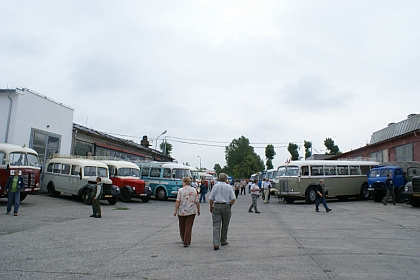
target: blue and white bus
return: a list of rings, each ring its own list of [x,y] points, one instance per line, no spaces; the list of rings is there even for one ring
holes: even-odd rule
[[[187,177],[192,178],[190,167],[179,164],[173,163],[164,162],[162,163],[136,163],[140,168],[141,179],[145,181],[147,185],[151,188],[152,192],[156,199],[162,200],[166,200],[169,198],[177,198],[178,189],[182,187],[182,178]]]

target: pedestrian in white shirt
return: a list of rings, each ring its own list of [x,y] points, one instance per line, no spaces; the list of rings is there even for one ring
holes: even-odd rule
[[[265,181],[262,182],[263,192],[264,190],[264,195],[265,199],[264,200],[264,204],[268,203],[269,201],[270,190],[272,186],[271,183],[268,178],[265,178]]]

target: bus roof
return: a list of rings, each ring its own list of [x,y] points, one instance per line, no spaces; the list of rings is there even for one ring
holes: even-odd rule
[[[162,163],[156,162],[152,162],[154,163],[136,163],[140,168],[140,166],[149,167],[155,167],[170,168],[185,169],[189,169],[191,170],[189,166],[184,165],[170,162],[160,162]]]
[[[373,165],[375,166],[380,164],[379,162],[369,161],[354,161],[334,160],[309,160],[305,161],[292,161],[289,163],[281,165],[277,168],[285,166],[305,166],[324,165],[361,165],[368,166]]]
[[[94,166],[103,167],[107,169],[108,169],[108,166],[104,163],[100,161],[87,159],[71,158],[64,158],[56,157],[52,159],[50,159],[47,161],[47,165],[50,163],[59,163],[76,165],[83,166]]]
[[[110,165],[114,166],[118,168],[133,168],[139,170],[140,170],[139,166],[131,162],[126,161],[122,161],[106,160],[100,160],[100,162],[102,162],[108,165]]]
[[[17,145],[13,144],[3,143],[0,142],[0,150],[5,152],[9,154],[9,153],[14,152],[20,152],[34,154],[38,155],[38,153],[34,150],[30,148]]]

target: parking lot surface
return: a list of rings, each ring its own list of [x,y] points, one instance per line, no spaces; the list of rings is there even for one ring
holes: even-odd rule
[[[119,202],[115,205],[108,205],[105,201],[101,203],[103,219],[90,218],[92,208],[69,196],[54,198],[44,195],[29,196],[21,204],[18,217],[5,215],[7,199],[0,199],[0,242],[2,266],[0,273],[0,279],[420,279],[420,210],[404,203],[394,206],[389,202],[387,206],[371,201],[327,201],[333,212],[326,213],[321,205],[319,214],[314,211],[314,206],[301,203],[287,204],[272,198],[270,203],[264,205],[259,199],[258,207],[261,214],[247,213],[251,200],[248,193],[239,197],[233,208],[228,237],[229,244],[214,252],[212,244],[212,222],[208,203],[202,205],[202,215],[195,219],[191,247],[183,248],[179,235],[177,218],[173,216],[175,200],[163,201],[150,200],[147,204],[135,199],[129,203]]]

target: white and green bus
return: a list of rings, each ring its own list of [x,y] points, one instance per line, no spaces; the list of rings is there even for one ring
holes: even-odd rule
[[[320,179],[324,179],[326,188],[328,191],[328,197],[334,197],[344,201],[350,197],[356,197],[360,199],[365,199],[369,198],[367,175],[371,168],[379,165],[379,162],[367,161],[321,160],[309,160],[307,161],[292,161],[277,168],[277,172],[275,180],[276,191],[276,195],[283,198],[288,203],[292,203],[296,200],[304,200],[308,203],[314,203],[316,197],[315,188]]]

